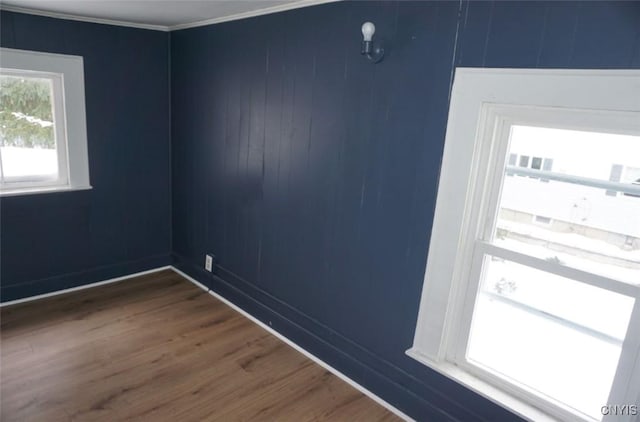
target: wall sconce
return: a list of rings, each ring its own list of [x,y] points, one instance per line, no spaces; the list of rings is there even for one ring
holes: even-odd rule
[[[373,45],[372,39],[375,32],[375,25],[371,22],[365,22],[362,26],[361,31],[362,29],[363,38],[361,54],[366,56],[371,62],[376,63],[380,62],[384,56],[384,49],[380,45],[376,46]]]

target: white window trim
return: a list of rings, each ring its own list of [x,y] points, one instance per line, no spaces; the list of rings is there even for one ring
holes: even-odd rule
[[[0,48],[0,68],[10,73],[14,70],[20,74],[35,72],[36,76],[43,73],[49,74],[53,77],[54,97],[54,111],[63,114],[55,116],[56,126],[56,145],[58,152],[58,164],[61,171],[60,178],[53,182],[40,181],[32,183],[25,182],[16,184],[11,188],[7,189],[6,184],[0,191],[0,196],[9,196],[39,193],[91,189],[89,178],[84,81],[84,74],[83,57],[77,56],[38,52],[5,48]]]
[[[557,127],[602,129],[602,123],[615,132],[629,123],[629,119],[619,117],[621,113],[640,112],[640,70],[581,70],[481,69],[457,68],[455,76],[434,220],[413,347],[407,351],[408,355],[525,418],[537,421],[564,419],[584,420],[569,409],[559,409],[545,400],[524,399],[501,380],[496,380],[462,363],[468,334],[462,327],[469,327],[477,288],[467,282],[469,271],[476,271],[480,263],[471,261],[478,228],[486,226],[483,220],[492,213],[482,201],[491,189],[492,196],[500,193],[493,186],[500,186],[506,155],[488,160],[508,137],[494,126],[498,115],[516,121],[521,117],[519,110],[524,110],[527,117],[534,116]],[[628,375],[627,386],[614,386],[610,398],[618,398],[619,404],[637,404],[640,400],[640,357],[622,354],[619,365]],[[625,344],[637,350],[640,343],[640,335],[628,335],[640,332],[640,300],[636,300]],[[639,297],[637,286],[622,287],[627,295]],[[636,123],[621,133],[640,133],[640,118]],[[561,119],[555,121],[550,109],[568,111]],[[575,114],[575,122],[565,120],[572,110],[582,110]],[[584,120],[585,110],[592,110],[593,122]],[[497,134],[490,145],[486,145],[486,133]],[[593,283],[608,283],[605,277]],[[616,110],[610,114],[599,110]],[[486,166],[491,161],[495,166]]]

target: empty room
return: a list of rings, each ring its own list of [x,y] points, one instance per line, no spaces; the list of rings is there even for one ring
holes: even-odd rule
[[[223,421],[640,422],[640,1],[444,0],[440,1],[308,0],[165,0],[112,1],[2,0],[0,7],[0,421]]]

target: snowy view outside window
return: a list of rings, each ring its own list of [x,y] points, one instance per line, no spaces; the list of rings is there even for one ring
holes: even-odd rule
[[[1,181],[3,185],[17,182],[51,180],[56,180],[58,173],[58,161],[56,147],[53,108],[52,79],[40,77],[14,76],[3,73],[0,77],[0,171]]]
[[[475,308],[467,359],[526,388],[565,404],[597,420],[601,419],[600,407],[607,403],[634,302],[633,298],[499,258],[485,255],[480,292]],[[490,242],[497,246],[551,262],[572,267],[631,284],[640,284],[640,196],[527,175],[507,170],[504,176],[496,223]],[[631,184],[640,184],[640,136],[587,132],[540,127],[512,126],[507,161],[509,168],[524,168]]]

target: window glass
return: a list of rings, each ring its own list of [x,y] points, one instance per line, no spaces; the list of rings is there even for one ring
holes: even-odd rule
[[[520,161],[519,166],[522,167],[528,167],[529,163],[529,157],[527,156],[520,156]]]
[[[58,176],[58,158],[56,148],[52,82],[51,78],[21,76],[13,76],[2,74],[0,78],[0,152],[3,180],[7,183],[14,181],[34,181],[50,179],[55,180]]]
[[[498,207],[497,223],[491,241],[496,245],[557,263],[574,267],[629,283],[640,284],[640,199],[631,195],[607,195],[605,189],[560,181],[521,177],[509,177],[504,179]],[[549,128],[513,126],[511,135],[508,154],[529,154],[542,157],[549,157],[548,162],[553,162],[554,172],[609,181],[613,163],[625,163],[626,168],[640,168],[640,136],[636,136],[577,131]],[[541,225],[535,215],[550,218],[549,224]],[[540,160],[534,157],[533,164],[540,164]]]
[[[542,165],[542,158],[538,157],[533,157],[532,162],[531,168],[534,169],[540,170]]]
[[[601,418],[600,408],[607,400],[613,381],[634,302],[632,298],[502,259],[486,256],[480,292],[477,298],[467,355],[470,361],[499,375],[569,406],[598,420]]]

